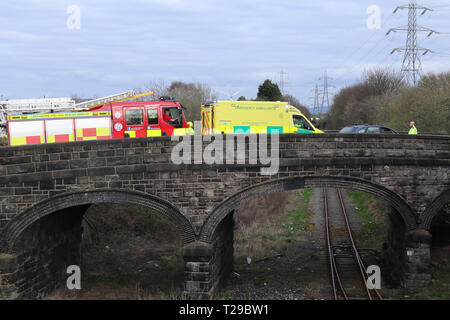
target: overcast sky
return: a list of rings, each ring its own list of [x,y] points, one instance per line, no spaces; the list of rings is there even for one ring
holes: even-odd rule
[[[305,104],[312,105],[313,88],[327,68],[333,92],[360,79],[363,70],[376,66],[401,67],[402,53],[389,54],[393,49],[405,45],[406,35],[400,32],[385,36],[387,29],[407,24],[407,10],[391,14],[396,5],[407,4],[408,0],[316,0],[270,0],[134,0],[122,1],[100,0],[1,0],[0,5],[0,94],[7,98],[66,97],[76,93],[84,97],[103,96],[145,86],[151,82],[180,80],[208,84],[220,93],[222,98],[227,98],[227,92],[252,98],[256,96],[258,86],[267,78],[279,82],[281,69],[287,73],[285,91],[297,97]],[[442,72],[450,70],[450,3],[446,0],[424,0],[420,3],[436,10],[418,18],[420,24],[444,33],[427,38],[424,33],[419,36],[420,45],[438,52],[422,57],[424,71]],[[372,16],[366,12],[371,4],[381,8],[381,29],[368,29],[367,20]],[[72,4],[80,8],[80,29],[68,28],[76,26],[67,10]]]

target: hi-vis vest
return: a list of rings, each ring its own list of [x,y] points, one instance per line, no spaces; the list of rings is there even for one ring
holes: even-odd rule
[[[414,125],[409,131],[409,134],[414,135],[414,134],[418,134],[417,129]]]

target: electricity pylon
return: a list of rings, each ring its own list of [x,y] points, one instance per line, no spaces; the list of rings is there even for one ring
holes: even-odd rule
[[[398,10],[408,9],[408,25],[396,28],[391,28],[386,35],[388,35],[392,32],[402,31],[407,32],[406,47],[395,48],[391,53],[404,51],[404,56],[401,70],[408,83],[413,83],[415,87],[420,77],[422,70],[421,56],[433,51],[429,49],[418,46],[418,32],[428,32],[427,38],[429,37],[434,33],[439,33],[431,29],[421,26],[417,24],[417,10],[422,10],[421,16],[423,15],[428,11],[433,11],[432,9],[418,5],[416,0],[410,0],[408,5],[400,6],[395,9],[393,13],[395,14]]]
[[[334,87],[329,84],[329,80],[331,80],[334,78],[328,77],[327,72],[327,70],[325,70],[324,77],[320,78],[319,79],[319,80],[323,80],[323,89],[322,93],[323,93],[322,97],[322,101],[320,107],[319,114],[323,114],[323,109],[326,101],[326,105],[328,109],[330,107],[329,96],[329,86]]]
[[[316,85],[314,91],[314,100],[313,115],[319,115],[319,110],[320,106],[319,101],[319,88],[317,84]]]
[[[288,75],[288,73],[283,71],[282,69],[279,73],[280,77],[280,83],[279,81],[280,86],[280,90],[283,96],[285,93],[284,89],[285,87],[285,80],[284,76],[287,75]]]

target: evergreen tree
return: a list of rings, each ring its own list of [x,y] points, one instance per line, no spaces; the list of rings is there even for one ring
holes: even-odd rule
[[[268,79],[267,78],[262,85],[260,85],[258,89],[257,100],[268,101],[280,101],[282,97],[281,91],[276,83],[272,83],[272,81]]]

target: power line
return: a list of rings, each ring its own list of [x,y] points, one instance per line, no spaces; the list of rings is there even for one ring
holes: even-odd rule
[[[374,62],[379,62],[380,59],[378,58],[380,54],[381,53],[385,51],[390,45],[390,43],[387,43],[383,48],[381,45],[379,51],[375,51],[376,47],[382,42],[380,41],[379,41],[372,47],[370,51],[372,54],[370,55],[367,54],[363,59],[359,59],[359,63],[354,63],[350,68],[346,70],[346,73],[334,79],[335,81],[336,82],[342,79],[344,75],[350,74],[350,73],[359,69],[363,66],[370,62],[371,59]],[[374,51],[375,53],[374,55],[373,53]]]
[[[359,59],[357,63],[353,63],[351,67],[350,68],[346,70],[346,72],[342,74],[338,77],[335,80],[335,82],[340,80],[345,76],[355,70],[359,67],[369,62],[370,58],[376,57],[381,52],[377,52],[376,56],[375,54],[374,56],[373,53],[376,47],[382,42],[380,38],[380,41],[376,42],[374,46],[373,45],[369,51],[370,55],[368,54]],[[386,46],[386,47],[389,46],[389,42]]]
[[[420,56],[432,52],[430,49],[419,47],[418,42],[418,32],[428,32],[428,37],[437,32],[426,27],[421,26],[417,24],[417,11],[422,10],[421,16],[423,15],[428,11],[434,11],[432,9],[418,5],[416,0],[410,0],[408,5],[400,6],[394,10],[394,14],[400,10],[408,9],[408,24],[409,25],[390,29],[386,35],[388,35],[392,32],[403,31],[407,33],[406,47],[395,48],[391,53],[398,52],[404,52],[404,56],[401,70],[409,83],[413,83],[415,86],[420,78],[422,70],[422,65]]]
[[[362,43],[358,48],[358,49],[348,56],[347,57],[341,65],[345,67],[351,58],[361,49],[373,39],[375,35],[380,35],[380,33],[375,31],[371,33],[371,34],[367,40]],[[359,66],[362,62],[367,60],[368,55],[372,53],[373,51],[379,44],[384,38],[382,35],[382,38],[377,41],[370,49],[367,53],[360,58],[359,57],[358,62]],[[341,73],[335,80],[336,81],[340,80],[341,79],[355,69],[355,63],[352,63],[352,66],[348,69]],[[390,14],[385,20],[383,24],[387,26],[388,22],[396,16],[392,14]]]
[[[432,6],[432,8],[445,8],[450,7],[450,5],[435,5],[437,6]]]
[[[450,54],[437,52],[434,52],[433,54],[434,56],[443,57],[450,57]]]

